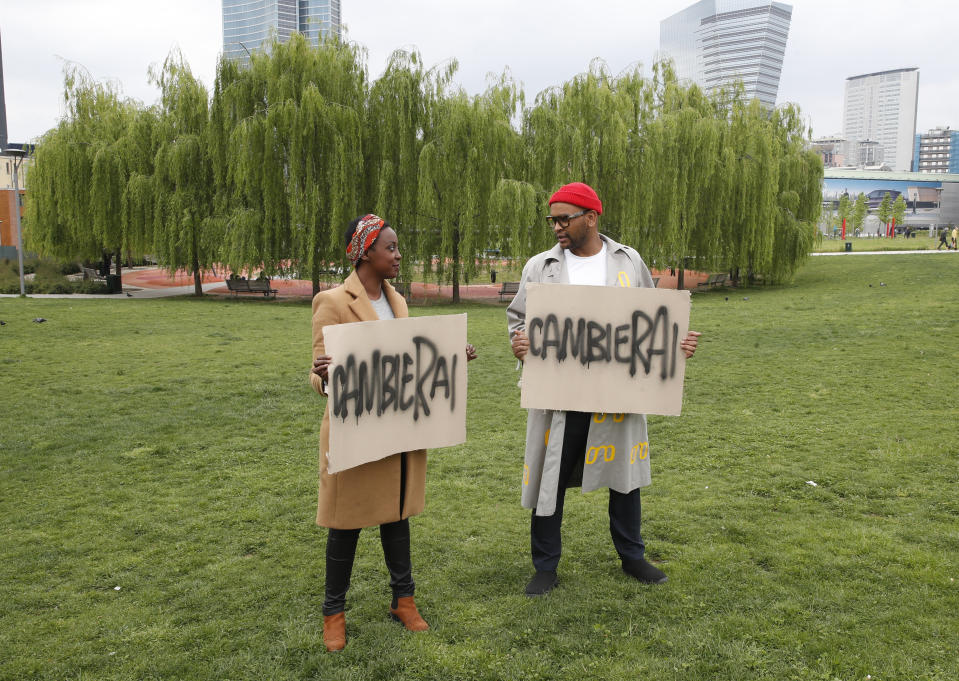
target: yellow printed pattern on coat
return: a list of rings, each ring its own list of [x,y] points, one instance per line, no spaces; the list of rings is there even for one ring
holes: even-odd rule
[[[630,287],[631,285],[630,279],[628,275],[625,271],[618,271],[618,281],[620,287]]]
[[[605,413],[593,413],[593,422],[598,424],[604,422],[609,414]],[[626,417],[624,413],[611,414],[613,422],[618,423],[622,423]]]
[[[598,459],[599,455],[603,454],[603,460],[607,462],[611,462],[615,459],[616,449],[614,445],[605,445],[601,446],[588,447],[585,462],[588,465],[595,463]]]
[[[630,455],[630,464],[635,463],[637,459],[644,460],[648,458],[649,452],[648,440],[637,444],[632,447]]]

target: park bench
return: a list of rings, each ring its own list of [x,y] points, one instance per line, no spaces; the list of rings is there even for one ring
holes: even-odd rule
[[[82,279],[85,281],[90,280],[105,283],[107,279],[96,270],[91,268],[85,267],[81,267],[82,275]]]
[[[503,282],[498,293],[501,303],[506,296],[514,297],[518,292],[520,282]]]
[[[701,287],[707,289],[725,286],[729,283],[729,275],[726,273],[716,273],[714,274],[710,274],[705,282],[701,282],[697,284],[697,288]]]
[[[271,288],[271,281],[267,279],[261,280],[235,279],[226,279],[225,281],[231,293],[235,296],[240,293],[262,293],[264,297],[272,296],[274,300],[279,290]]]

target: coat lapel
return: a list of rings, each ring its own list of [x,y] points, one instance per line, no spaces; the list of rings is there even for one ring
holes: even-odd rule
[[[396,318],[403,318],[408,316],[408,308],[405,300],[388,281],[383,281],[383,290]]]
[[[557,244],[551,249],[547,257],[543,281],[545,283],[553,283],[568,284],[569,280],[564,249]]]
[[[375,312],[355,269],[347,278],[344,284],[346,291],[352,298],[349,304],[351,310],[358,321],[376,321],[378,317]]]
[[[344,283],[345,288],[352,298],[349,306],[358,321],[375,321],[379,319],[375,311],[363,285],[355,269],[347,278]],[[383,281],[383,290],[396,318],[408,317],[406,302],[388,281]]]

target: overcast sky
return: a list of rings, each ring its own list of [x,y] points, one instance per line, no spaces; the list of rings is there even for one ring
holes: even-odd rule
[[[542,88],[559,84],[586,69],[593,58],[602,58],[614,74],[635,63],[642,63],[647,74],[659,47],[659,21],[693,3],[689,0],[412,0],[342,0],[342,16],[348,38],[367,48],[369,76],[377,78],[394,48],[417,47],[428,65],[455,58],[460,62],[457,80],[469,93],[483,90],[489,73],[500,73],[507,67],[524,88],[529,103]],[[222,42],[221,1],[213,0],[0,0],[0,23],[9,140],[30,141],[55,125],[62,113],[62,71],[65,60],[83,64],[96,79],[118,80],[125,95],[153,104],[158,94],[146,79],[149,65],[161,62],[174,45],[179,47],[196,75],[211,87]],[[840,132],[845,77],[895,68],[919,67],[920,79],[917,132],[941,125],[959,128],[959,71],[955,60],[959,5],[950,0],[795,0],[778,102],[798,102],[817,136]]]

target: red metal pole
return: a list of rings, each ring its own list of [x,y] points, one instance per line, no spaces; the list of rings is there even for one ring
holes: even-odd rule
[[[844,241],[846,237],[846,218],[843,218],[842,223],[842,233],[841,237]]]
[[[891,222],[890,235],[893,238],[895,238],[895,218],[892,218]]]

